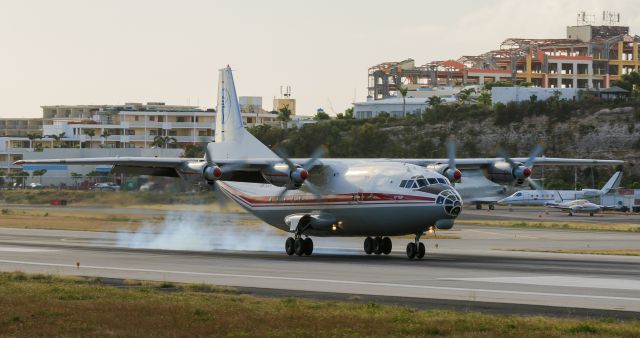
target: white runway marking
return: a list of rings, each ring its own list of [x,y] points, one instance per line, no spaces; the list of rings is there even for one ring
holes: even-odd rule
[[[16,252],[25,253],[46,252],[51,252],[56,251],[58,250],[46,249],[27,248],[23,247],[0,247],[0,252]]]
[[[482,292],[500,294],[525,295],[530,296],[543,296],[611,300],[616,300],[640,302],[640,298],[628,297],[604,296],[578,294],[535,292],[506,290],[486,289],[417,285],[377,282],[372,282],[341,280],[306,278],[256,275],[216,273],[182,271],[135,268],[126,268],[103,266],[96,266],[84,265],[81,269],[124,271],[148,273],[156,273],[199,276],[220,277],[247,279],[292,281],[305,282],[314,282],[332,284],[355,285],[417,289],[470,292]],[[0,260],[0,263],[42,266],[77,268],[72,264],[65,264],[8,260],[7,260]]]
[[[499,277],[477,278],[456,278],[442,279],[445,280],[472,281],[479,282],[502,283],[521,284],[547,286],[574,287],[596,288],[607,289],[630,290],[640,290],[640,280],[619,279],[601,278],[581,277],[559,276],[533,276],[531,277]]]

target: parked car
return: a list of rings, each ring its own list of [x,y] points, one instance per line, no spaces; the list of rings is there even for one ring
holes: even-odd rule
[[[92,190],[105,191],[118,191],[120,190],[120,186],[112,182],[108,182],[104,183],[97,183],[90,189]]]

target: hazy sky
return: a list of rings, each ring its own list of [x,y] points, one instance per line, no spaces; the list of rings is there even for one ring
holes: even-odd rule
[[[126,102],[162,101],[173,104],[192,104],[213,108],[216,102],[217,70],[229,63],[234,70],[239,94],[262,96],[265,109],[271,110],[273,97],[279,95],[281,85],[291,85],[300,113],[313,114],[320,106],[330,113],[344,111],[353,101],[366,99],[367,67],[381,62],[414,58],[418,64],[480,53],[496,48],[507,37],[563,38],[567,25],[575,25],[578,10],[602,14],[603,9],[622,12],[622,23],[631,26],[631,34],[640,34],[640,7],[637,0],[544,0],[532,1],[510,0],[429,1],[425,0],[389,1],[282,1],[112,0],[108,1],[74,0],[0,0],[0,117],[41,117],[41,105],[70,104],[120,104]]]

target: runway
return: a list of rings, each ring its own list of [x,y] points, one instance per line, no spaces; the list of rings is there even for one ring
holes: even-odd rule
[[[409,238],[393,238],[394,250],[390,256],[368,256],[362,253],[362,238],[314,238],[316,250],[311,257],[287,257],[281,248],[274,247],[266,251],[253,251],[249,248],[234,250],[215,249],[204,251],[141,249],[126,247],[121,234],[113,233],[15,229],[10,228],[0,229],[0,269],[6,271],[42,272],[59,274],[182,282],[210,283],[294,295],[335,295],[389,298],[401,303],[439,304],[444,302],[466,304],[468,308],[488,304],[505,312],[524,307],[536,308],[547,307],[582,310],[586,314],[607,311],[637,315],[640,311],[640,257],[583,255],[523,252],[509,250],[552,248],[614,248],[640,249],[640,233],[597,232],[460,226],[458,231],[447,233],[461,238],[427,240],[427,257],[419,261],[407,259],[403,250]],[[260,233],[264,241],[284,244],[282,233]],[[217,237],[217,231],[214,226],[206,236]],[[151,242],[155,235],[146,234]]]

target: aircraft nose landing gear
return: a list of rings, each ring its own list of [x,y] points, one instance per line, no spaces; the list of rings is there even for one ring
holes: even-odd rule
[[[406,251],[407,256],[411,259],[415,258],[420,259],[424,257],[426,252],[426,248],[424,244],[425,243],[419,242],[421,234],[416,234],[414,241],[407,244]]]

